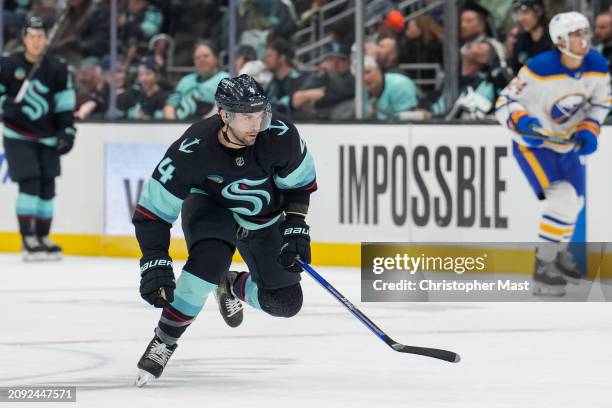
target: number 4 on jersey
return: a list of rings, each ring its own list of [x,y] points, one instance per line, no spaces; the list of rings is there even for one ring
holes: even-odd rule
[[[172,166],[172,161],[170,158],[166,157],[161,162],[158,167],[158,170],[161,176],[160,181],[163,185],[169,181],[173,178],[173,174],[175,170],[175,166],[173,164]]]

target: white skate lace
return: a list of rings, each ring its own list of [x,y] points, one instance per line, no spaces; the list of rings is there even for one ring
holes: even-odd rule
[[[234,315],[238,313],[242,310],[242,306],[240,301],[236,299],[233,299],[229,297],[226,297],[225,302],[225,308],[227,312],[228,317],[232,317]]]
[[[172,354],[172,350],[167,347],[165,343],[157,341],[149,351],[146,358],[151,360],[159,364],[164,367]]]

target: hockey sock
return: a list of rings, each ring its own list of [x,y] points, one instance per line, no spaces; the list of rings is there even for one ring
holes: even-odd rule
[[[538,246],[538,258],[546,262],[550,262],[554,260],[558,252],[565,250],[574,230],[574,224],[561,221],[557,218],[544,214],[541,219],[539,230],[539,236],[542,241]]]
[[[40,199],[38,204],[35,231],[36,229],[36,235],[40,237],[47,236],[49,235],[51,225],[53,216],[53,199],[47,200]]]
[[[37,212],[39,197],[34,195],[20,192],[18,195],[16,203],[16,210],[21,236],[30,236],[35,234],[35,220]]]
[[[252,280],[249,272],[242,272],[239,276],[235,281],[233,285],[233,293],[241,300],[247,303],[253,307],[257,309],[261,309],[258,297],[258,287]]]
[[[164,308],[157,327],[156,333],[165,343],[170,345],[174,344],[192,322],[202,309],[209,294],[216,289],[217,285],[206,281],[192,274],[185,270],[183,270],[177,282],[173,301],[169,307]]]

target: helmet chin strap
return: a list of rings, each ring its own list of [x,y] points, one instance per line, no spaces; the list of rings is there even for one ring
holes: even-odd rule
[[[231,141],[228,136],[227,131],[229,130],[229,126],[227,123],[221,130],[221,132],[225,141],[230,144],[231,144],[242,147],[248,147],[248,146],[244,144]]]

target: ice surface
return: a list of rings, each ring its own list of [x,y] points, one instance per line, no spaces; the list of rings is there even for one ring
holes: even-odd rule
[[[60,263],[23,264],[17,255],[0,255],[0,310],[3,316],[0,331],[0,385],[76,385],[78,407],[213,407],[217,406],[272,407],[454,407],[485,408],[498,407],[612,407],[609,389],[612,370],[612,304],[598,303],[360,303],[359,273],[356,269],[321,267],[316,269],[395,340],[410,345],[444,348],[461,353],[462,361],[456,364],[394,352],[367,330],[313,280],[303,276],[305,303],[298,317],[279,320],[247,307],[243,325],[235,330],[226,326],[218,314],[212,295],[200,316],[184,335],[162,378],[142,389],[135,388],[136,363],[151,338],[160,312],[141,301],[138,292],[138,269],[136,260],[69,257]],[[12,405],[0,402],[0,408]]]

